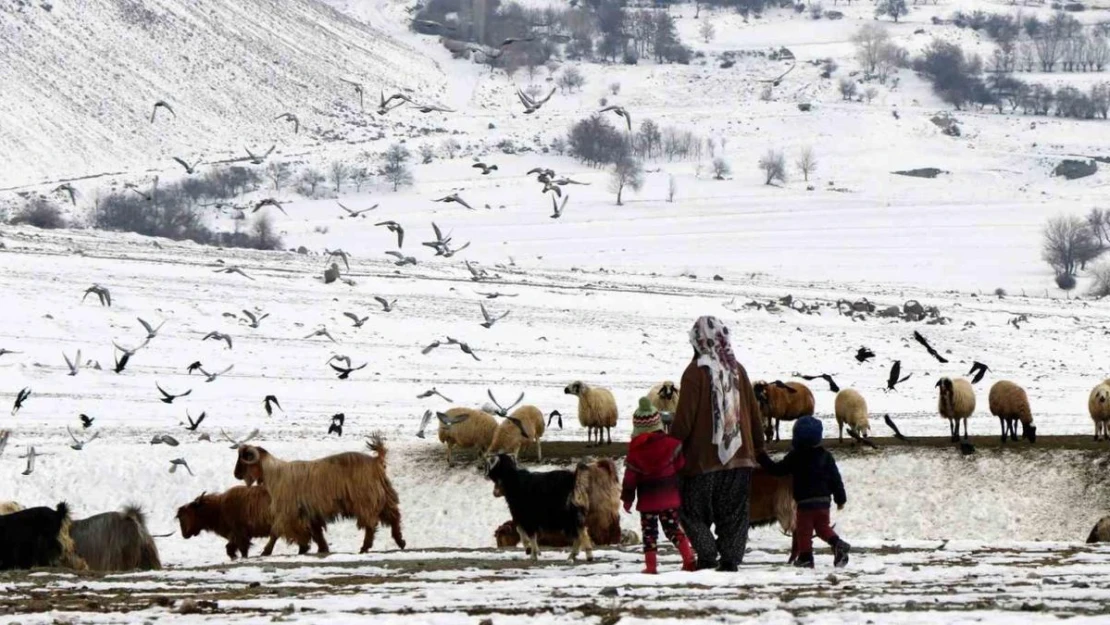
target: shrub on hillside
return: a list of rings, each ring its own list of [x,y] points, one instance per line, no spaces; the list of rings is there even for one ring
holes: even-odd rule
[[[10,219],[11,225],[28,225],[42,229],[55,229],[68,227],[68,223],[59,206],[45,198],[39,197],[33,199]]]

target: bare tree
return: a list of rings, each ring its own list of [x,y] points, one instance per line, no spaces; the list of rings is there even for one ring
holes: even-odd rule
[[[409,150],[401,143],[395,143],[381,156],[382,161],[380,173],[392,186],[393,190],[397,191],[400,186],[412,184],[413,180],[412,174],[407,165],[408,161],[411,157]]]
[[[870,86],[865,89],[864,94],[866,101],[870,104],[877,95],[878,91],[874,86]]]
[[[348,177],[351,169],[343,162],[336,160],[331,163],[329,167],[329,174],[336,193],[340,191],[343,183]]]
[[[310,197],[315,196],[318,186],[326,180],[325,176],[319,171],[313,168],[310,168],[302,172],[299,181],[302,193]]]
[[[905,0],[878,0],[875,11],[876,16],[880,17],[885,15],[891,17],[896,24],[899,20],[899,17],[909,14],[909,10],[906,4]]]
[[[615,163],[610,175],[609,187],[610,191],[616,193],[616,202],[618,206],[622,204],[622,194],[625,187],[638,192],[642,187],[644,182],[642,165],[639,161],[631,157],[624,157]]]
[[[280,191],[282,187],[289,183],[292,177],[292,170],[288,163],[283,162],[271,161],[266,168],[266,175],[272,183],[275,191]]]
[[[727,161],[722,157],[718,157],[713,160],[712,165],[714,179],[719,180],[724,180],[726,176],[731,175],[731,168]]]
[[[874,73],[881,59],[884,46],[889,43],[890,37],[886,27],[878,23],[866,23],[852,36],[852,41],[856,45],[857,57],[865,73],[870,74]]]
[[[712,21],[707,19],[701,22],[699,26],[699,34],[704,43],[708,44],[715,38],[715,29],[712,23]]]
[[[758,161],[759,168],[763,171],[766,185],[770,185],[775,181],[786,182],[786,171],[785,158],[782,152],[771,149]]]
[[[452,137],[445,140],[443,143],[442,149],[447,155],[449,159],[454,159],[457,154],[461,149],[461,144],[454,138]]]
[[[817,166],[817,160],[812,147],[808,146],[802,149],[796,162],[798,169],[803,173],[804,181],[808,182],[808,175],[816,170]]]
[[[373,175],[369,168],[364,166],[358,166],[352,168],[350,172],[350,180],[355,184],[356,192],[360,192],[362,187],[372,179]]]
[[[1104,249],[1096,234],[1083,219],[1071,215],[1052,218],[1046,225],[1043,232],[1042,257],[1054,270],[1058,276],[1074,276],[1079,269],[1102,254]]]
[[[857,83],[852,78],[846,77],[842,77],[838,82],[838,90],[844,100],[851,100],[856,95],[857,89]]]
[[[668,180],[667,203],[673,203],[675,197],[677,193],[678,187],[676,179],[673,174],[669,176]]]
[[[430,164],[434,160],[435,154],[434,150],[430,144],[424,143],[426,144],[421,145],[419,149],[422,164]]]

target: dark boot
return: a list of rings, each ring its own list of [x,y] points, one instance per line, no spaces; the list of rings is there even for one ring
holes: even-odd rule
[[[847,565],[849,561],[849,555],[851,547],[849,543],[841,539],[834,546],[834,567],[841,568]]]
[[[799,554],[793,565],[799,568],[813,568],[815,567],[813,552],[807,552],[805,553]]]
[[[737,564],[727,560],[721,560],[716,569],[717,571],[722,572],[738,572],[738,566]]]
[[[657,563],[657,551],[645,551],[644,553],[645,567],[642,573],[647,574],[658,574]]]
[[[705,560],[698,558],[696,561],[695,570],[699,571],[702,570],[709,570],[714,569],[718,566],[716,560]]]

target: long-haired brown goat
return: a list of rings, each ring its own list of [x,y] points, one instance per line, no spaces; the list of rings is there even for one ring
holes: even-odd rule
[[[379,523],[391,526],[393,540],[399,548],[404,549],[398,496],[386,473],[386,447],[380,435],[374,435],[367,445],[377,456],[354,452],[343,453],[311,461],[285,461],[275,457],[261,447],[247,445],[240,447],[234,476],[250,485],[256,483],[265,485],[271,496],[272,534],[299,545],[302,552],[306,551],[316,525],[322,527],[338,518],[354,518],[365,534],[360,552],[364,553],[372,548],[376,529]],[[319,547],[322,554],[329,550],[321,534]]]
[[[263,557],[271,555],[277,539],[271,532],[272,527],[271,498],[264,485],[248,486],[238,485],[218,494],[203,493],[190,503],[180,507],[176,515],[184,538],[189,539],[205,531],[210,531],[227,540],[226,553],[234,561],[237,553],[244,558],[248,556],[253,538],[267,537],[268,541],[262,553]],[[322,551],[328,551],[323,538],[321,525],[315,523],[311,528],[313,540]],[[308,550],[306,544],[302,553]]]
[[[103,571],[158,570],[162,568],[157,547],[147,529],[145,515],[137,506],[127,506],[118,512],[108,512],[72,522],[70,532],[76,554],[86,562],[89,570]]]

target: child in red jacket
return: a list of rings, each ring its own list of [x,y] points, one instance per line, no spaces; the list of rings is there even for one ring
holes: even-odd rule
[[[681,505],[678,473],[685,461],[679,441],[663,433],[660,416],[647,397],[642,397],[633,418],[634,427],[627,457],[621,498],[626,512],[630,512],[633,501],[639,499],[637,509],[641,514],[646,574],[657,574],[657,554],[658,530],[660,523],[667,538],[678,548],[683,560],[683,570],[695,571],[695,559],[689,542],[679,524],[679,509]]]

